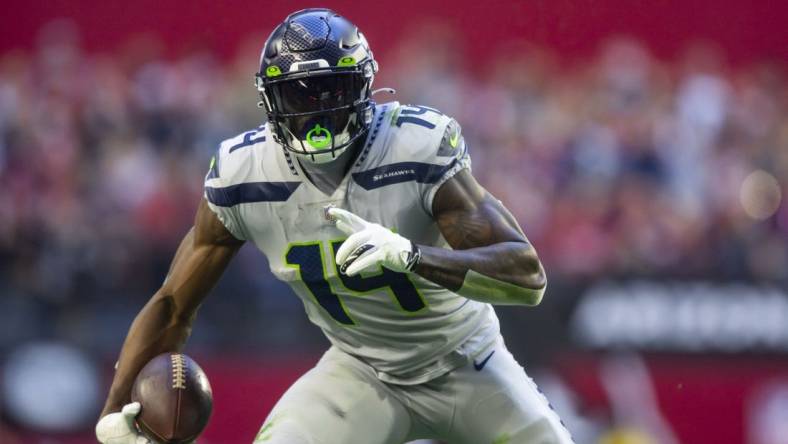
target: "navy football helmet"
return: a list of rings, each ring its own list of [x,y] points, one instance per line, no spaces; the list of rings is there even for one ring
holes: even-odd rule
[[[260,70],[255,77],[258,90],[275,138],[287,150],[314,162],[319,163],[331,161],[367,132],[372,118],[371,86],[378,67],[365,38],[354,24],[329,9],[311,8],[293,13],[276,27],[266,42],[261,55]]]

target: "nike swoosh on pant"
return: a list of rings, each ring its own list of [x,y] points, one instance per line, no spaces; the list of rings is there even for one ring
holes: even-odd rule
[[[478,362],[474,360],[473,364],[476,371],[481,371],[490,359],[495,352],[495,350],[494,350],[489,353],[486,358],[485,358],[480,362]]]

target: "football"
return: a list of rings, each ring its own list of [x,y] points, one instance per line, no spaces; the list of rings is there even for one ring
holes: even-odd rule
[[[189,443],[195,440],[207,425],[212,409],[212,392],[206,375],[194,360],[186,355],[178,353],[164,353],[151,360],[139,373],[132,388],[132,401],[141,403],[141,410],[137,418],[137,423],[141,431],[156,442],[171,444]]]

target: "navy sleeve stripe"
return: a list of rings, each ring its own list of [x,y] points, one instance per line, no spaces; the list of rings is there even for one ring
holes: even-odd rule
[[[207,197],[209,202],[220,207],[231,207],[242,203],[263,202],[280,202],[287,201],[302,182],[252,182],[250,183],[244,183],[221,188],[205,187]]]
[[[415,181],[421,183],[436,183],[456,164],[457,160],[455,157],[448,165],[440,165],[416,162],[403,162],[391,164],[352,174],[353,180],[366,190],[369,190],[389,185],[411,181]]]

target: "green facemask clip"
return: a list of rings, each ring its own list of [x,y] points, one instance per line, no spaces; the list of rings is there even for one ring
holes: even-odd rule
[[[354,57],[350,56],[346,56],[341,58],[338,62],[337,66],[340,67],[344,67],[355,66],[356,64]]]
[[[307,132],[306,137],[307,142],[313,147],[317,149],[325,148],[331,145],[332,137],[330,131],[322,127],[317,123],[314,128]]]
[[[274,65],[270,66],[266,69],[266,76],[269,77],[274,77],[278,76],[282,74],[281,70],[278,66]]]

